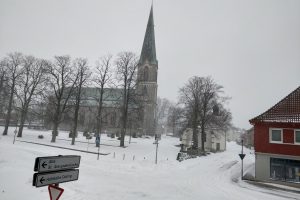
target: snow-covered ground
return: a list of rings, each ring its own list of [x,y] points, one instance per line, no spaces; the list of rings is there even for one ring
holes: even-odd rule
[[[161,199],[166,200],[194,200],[198,199],[211,200],[217,199],[240,200],[257,199],[261,200],[294,199],[300,199],[299,194],[262,188],[240,181],[241,162],[238,155],[242,148],[234,143],[227,143],[227,151],[181,162],[176,162],[176,157],[179,150],[175,145],[179,144],[178,139],[166,136],[159,142],[158,159],[159,164],[155,165],[155,146],[152,138],[132,138],[132,143],[128,144],[127,138],[126,148],[120,148],[118,140],[102,136],[100,153],[110,153],[106,156],[101,156],[97,161],[97,155],[25,143],[17,141],[13,145],[13,128],[9,129],[9,136],[2,136],[3,127],[0,127],[0,200],[39,199],[49,199],[47,187],[36,188],[32,186],[33,167],[36,157],[62,155],[81,155],[79,181],[59,184],[65,191],[60,199],[65,200],[136,200],[140,199],[151,200]],[[70,141],[66,141],[68,133],[60,132],[56,143],[50,143],[51,131],[37,131],[25,129],[23,138],[17,140],[30,141],[91,151],[98,152],[94,144],[81,143],[77,142],[75,146],[70,145]],[[244,161],[245,171],[253,171],[254,156],[249,150],[245,149],[246,156]],[[81,134],[77,140],[87,142]],[[44,139],[37,139],[39,134],[44,134]]]

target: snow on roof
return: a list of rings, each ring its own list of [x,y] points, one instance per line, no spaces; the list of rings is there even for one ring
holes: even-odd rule
[[[252,124],[253,124],[257,122],[281,122],[296,123],[300,123],[300,87],[296,89],[276,104],[268,110],[260,115],[248,121]]]

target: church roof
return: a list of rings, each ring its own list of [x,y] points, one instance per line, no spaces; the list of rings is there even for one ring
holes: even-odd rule
[[[250,120],[249,120],[251,124],[253,124],[257,122],[283,122],[300,123],[300,87],[296,89],[287,96],[280,101],[275,105],[265,112],[258,116]]]
[[[104,88],[103,99],[103,107],[120,107],[121,104],[122,106],[123,100],[123,89],[121,88]],[[86,107],[96,107],[98,106],[98,102],[100,98],[100,89],[95,87],[84,87],[82,88],[81,101],[81,106]],[[135,103],[136,102],[132,101],[128,104],[130,108],[136,107]],[[131,95],[135,96],[135,91],[133,88],[131,91]],[[70,102],[75,102],[75,97],[71,97]]]
[[[114,107],[120,103],[122,99],[122,89],[118,88],[104,88],[103,99],[103,103],[104,107]],[[100,89],[91,87],[86,87],[82,88],[81,106],[98,106],[98,100],[100,97]]]
[[[151,6],[151,9],[148,21],[144,39],[143,45],[140,57],[139,63],[145,63],[146,60],[152,64],[156,64],[157,65],[156,53],[155,40],[154,27],[153,10],[153,6]]]

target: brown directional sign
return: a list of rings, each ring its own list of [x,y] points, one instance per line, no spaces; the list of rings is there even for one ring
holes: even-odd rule
[[[77,169],[72,169],[70,170],[66,170],[53,172],[39,173],[35,173],[33,176],[33,186],[39,187],[46,186],[52,184],[56,184],[60,183],[73,181],[78,180],[79,174],[79,170]]]
[[[78,168],[80,164],[80,156],[73,155],[70,155],[66,156],[58,156],[44,157],[40,157],[36,158],[34,167],[34,171],[43,172],[55,171],[62,170]]]

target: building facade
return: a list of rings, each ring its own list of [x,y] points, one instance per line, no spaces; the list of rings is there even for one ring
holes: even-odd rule
[[[218,129],[210,128],[212,129],[207,130],[207,134],[206,132],[205,137],[204,145],[205,151],[210,152],[216,152],[225,151],[226,149],[226,138],[225,140],[226,134],[224,130]],[[193,132],[192,128],[189,128],[185,129],[181,137],[182,144],[183,146],[183,150],[186,151],[190,148],[192,147],[192,138]],[[198,139],[198,148],[200,149],[202,144],[201,141],[201,135],[199,132]]]
[[[142,114],[141,125],[143,134],[151,135],[155,135],[155,124],[157,93],[158,84],[157,86],[158,62],[156,56],[155,36],[154,31],[153,5],[151,9],[148,21],[141,53],[140,58],[138,65],[137,88],[137,93],[140,94],[140,100],[142,104]]]
[[[264,113],[250,120],[250,122],[254,127],[254,133],[255,163],[255,177],[257,180],[268,181],[273,181],[290,184],[300,184],[300,87],[299,87]]]

